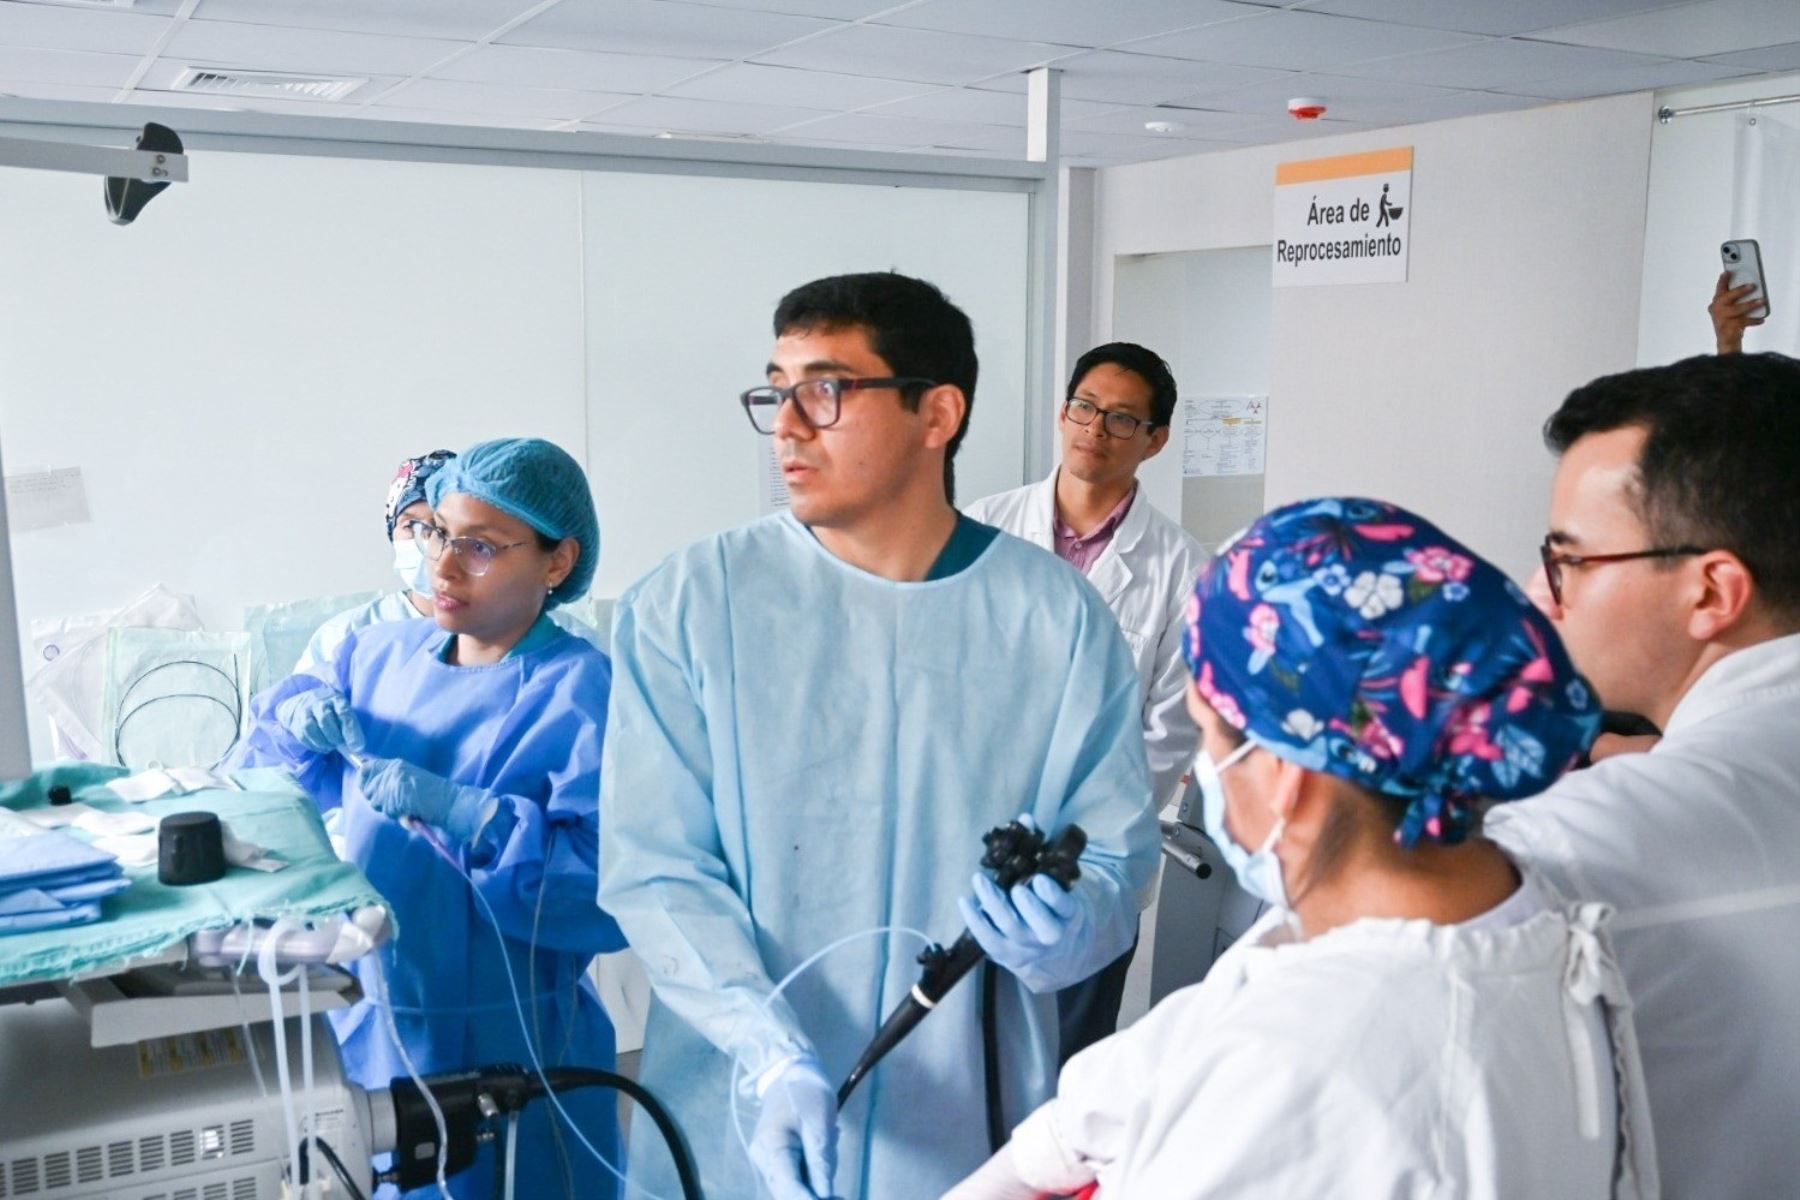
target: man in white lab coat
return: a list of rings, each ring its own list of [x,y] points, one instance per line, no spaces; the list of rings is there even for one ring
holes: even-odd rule
[[[1549,614],[1606,707],[1645,714],[1664,734],[1649,753],[1622,754],[1568,776],[1540,796],[1493,811],[1489,835],[1574,897],[1612,904],[1617,952],[1635,1009],[1665,1197],[1764,1200],[1800,1186],[1800,774],[1800,362],[1773,354],[1732,354],[1605,377],[1573,392],[1546,426],[1546,439],[1559,456],[1543,558]]]
[[[1167,445],[1177,400],[1177,385],[1165,361],[1144,346],[1120,342],[1095,347],[1077,360],[1058,418],[1063,460],[1046,481],[981,499],[967,508],[967,515],[1052,551],[1084,573],[1112,609],[1132,652],[1141,683],[1141,711],[1154,793],[1145,799],[1153,813],[1174,798],[1200,736],[1184,710],[1186,673],[1181,651],[1184,605],[1206,557],[1198,542],[1141,496],[1136,472]],[[1062,1060],[1115,1031],[1127,973],[1136,947],[1136,943],[1100,973],[1058,994]]]

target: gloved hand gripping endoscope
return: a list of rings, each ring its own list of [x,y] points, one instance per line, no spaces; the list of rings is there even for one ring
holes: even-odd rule
[[[908,997],[890,1014],[837,1092],[840,1109],[865,1075],[919,1024],[987,953],[966,929],[948,950],[936,944],[927,947],[917,958],[924,970]],[[1068,825],[1052,839],[1017,820],[983,834],[985,852],[980,864],[992,872],[997,885],[1005,892],[1035,875],[1044,873],[1068,891],[1080,877],[1078,860],[1088,841],[1080,826]]]

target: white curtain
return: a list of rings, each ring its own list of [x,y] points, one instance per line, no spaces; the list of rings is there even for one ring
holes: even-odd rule
[[[1771,311],[1768,322],[1746,334],[1745,350],[1772,350],[1800,357],[1800,116],[1791,109],[1763,109],[1741,114],[1738,119],[1731,238],[1753,238],[1759,241]]]

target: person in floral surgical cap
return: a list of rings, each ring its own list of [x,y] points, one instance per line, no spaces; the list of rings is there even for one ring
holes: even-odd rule
[[[1549,623],[1499,570],[1421,517],[1383,501],[1327,497],[1278,508],[1226,544],[1198,581],[1188,612],[1189,709],[1203,734],[1195,765],[1208,835],[1267,912],[1198,984],[1169,996],[1138,1024],[1074,1057],[1061,1073],[1057,1097],[1028,1117],[1005,1147],[946,1200],[1009,1200],[1097,1186],[1105,1197],[1394,1196],[1649,1198],[1660,1193],[1630,1005],[1609,947],[1604,905],[1572,905],[1479,833],[1487,806],[1539,793],[1576,762],[1597,733],[1601,709]]]

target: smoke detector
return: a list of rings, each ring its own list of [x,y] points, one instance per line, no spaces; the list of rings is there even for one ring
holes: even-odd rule
[[[1171,134],[1181,132],[1186,127],[1182,123],[1165,120],[1153,120],[1145,123],[1144,128],[1149,132],[1155,134]]]
[[[329,102],[342,100],[370,81],[367,77],[358,77],[300,74],[264,71],[187,67],[173,84],[173,91],[271,99],[306,100]]]
[[[1295,97],[1288,101],[1288,111],[1295,119],[1303,121],[1316,120],[1324,115],[1327,110],[1326,102],[1322,99],[1307,97]]]

